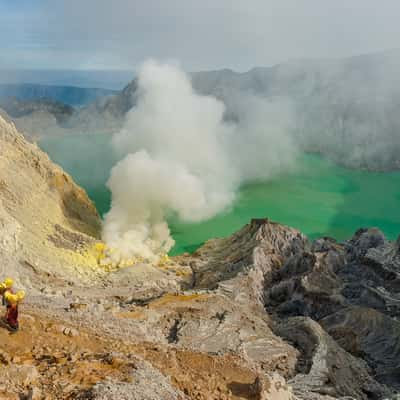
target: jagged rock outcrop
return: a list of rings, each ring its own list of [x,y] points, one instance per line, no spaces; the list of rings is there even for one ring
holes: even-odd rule
[[[344,396],[349,396],[353,398],[366,400],[373,396],[380,399],[391,394],[390,390],[376,381],[373,376],[372,372],[364,360],[353,356],[340,347],[329,334],[325,332],[318,323],[307,317],[292,317],[277,326],[275,332],[295,345],[300,349],[301,355],[298,360],[297,373],[289,382],[295,392],[300,398],[309,399],[312,394],[327,395],[337,398]]]
[[[95,207],[86,195],[85,191],[76,185],[70,176],[57,166],[35,145],[28,143],[16,130],[14,126],[0,117],[0,238],[1,276],[12,275],[19,279],[21,284],[27,287],[31,285],[29,276],[33,274],[37,276],[37,282],[68,275],[72,271],[79,271],[83,276],[96,266],[96,258],[87,256],[85,252],[100,236],[100,219]]]
[[[212,288],[217,287],[222,291],[226,293],[236,302],[241,302],[245,304],[263,304],[263,289],[268,284],[273,271],[280,268],[285,259],[301,251],[306,244],[307,238],[296,230],[262,219],[256,219],[236,233],[225,239],[210,240],[195,253],[195,257],[191,264],[194,275],[194,288]]]
[[[274,315],[278,325],[276,333],[282,334],[282,326],[288,324],[293,326],[283,335],[291,342],[299,342],[299,333],[305,328],[299,328],[297,316],[307,317],[319,323],[317,330],[321,331],[321,326],[325,331],[324,335],[330,335],[329,343],[337,345],[354,356],[365,361],[368,366],[366,370],[375,381],[367,384],[364,378],[354,378],[354,381],[364,381],[355,394],[339,392],[359,398],[381,398],[386,394],[384,384],[398,390],[400,379],[400,326],[398,320],[400,315],[399,300],[399,285],[400,271],[398,242],[389,242],[378,229],[360,229],[348,243],[340,244],[327,238],[316,241],[302,253],[287,259],[282,268],[274,273],[271,286],[266,288],[265,299],[267,310]],[[307,363],[313,363],[313,356],[309,350]],[[362,367],[353,367],[353,372]],[[325,382],[319,381],[320,386]],[[329,376],[332,381],[331,370]]]

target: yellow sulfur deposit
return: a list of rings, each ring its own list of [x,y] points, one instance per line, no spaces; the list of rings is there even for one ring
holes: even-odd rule
[[[106,256],[105,251],[106,253],[106,247],[105,243],[101,242],[96,242],[93,247],[94,253],[95,256],[98,262],[101,262]]]
[[[135,257],[119,260],[112,256],[116,251],[115,249],[107,247],[107,245],[103,242],[96,242],[88,252],[88,257],[92,256],[97,260],[97,264],[101,267],[108,271],[114,271],[118,269],[134,265],[143,262],[143,257]]]
[[[164,266],[170,262],[169,256],[166,254],[165,254],[161,256],[159,260],[158,265],[162,267],[163,266]]]
[[[147,263],[151,262],[149,260],[145,260],[143,257],[139,256],[122,259],[118,257],[118,250],[109,247],[103,242],[97,241],[89,247],[83,252],[80,253],[85,259],[89,260],[93,260],[96,265],[101,268],[109,272],[114,271],[118,269],[127,267],[146,262]],[[159,259],[156,265],[162,268],[168,268],[173,265],[174,265],[167,254],[163,254]]]
[[[96,242],[94,245],[94,249],[99,252],[104,252],[106,248],[106,247],[105,243],[101,242]]]

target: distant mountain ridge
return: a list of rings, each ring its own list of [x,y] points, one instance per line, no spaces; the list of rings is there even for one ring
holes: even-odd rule
[[[26,83],[42,85],[63,86],[70,86],[84,88],[101,88],[115,90],[122,90],[133,77],[134,72],[127,70],[40,70],[36,69],[32,70],[26,69],[0,69],[0,84],[15,84]]]
[[[14,98],[21,101],[32,100],[51,100],[63,103],[70,106],[77,107],[83,106],[93,102],[98,98],[118,93],[116,90],[97,88],[84,88],[72,86],[60,86],[25,83],[20,84],[0,84],[0,99]]]
[[[225,103],[227,119],[240,120],[241,107],[248,107],[247,96],[256,97],[271,103],[282,99],[292,106],[293,139],[302,151],[319,153],[344,166],[381,171],[400,169],[400,74],[400,49],[381,53],[362,55],[341,59],[303,60],[291,61],[270,67],[257,67],[245,72],[237,72],[228,69],[190,73],[194,89],[201,94],[214,96]],[[64,91],[63,87],[33,86],[22,86],[22,95],[43,103],[44,97],[79,107],[62,119],[61,128],[82,132],[104,132],[111,133],[121,129],[127,112],[137,104],[137,78],[135,78],[119,92],[95,89],[70,88]],[[45,124],[40,123],[41,115],[34,119],[26,117],[18,127],[25,132],[35,131],[34,137],[50,134],[59,128],[60,118],[54,114],[50,106]],[[9,92],[13,86],[6,86]]]
[[[223,101],[227,107],[226,118],[240,118],[240,107],[246,104],[246,96],[255,96],[270,102],[282,98],[288,100],[293,106],[293,137],[302,150],[320,153],[345,166],[375,170],[387,170],[400,169],[400,74],[400,49],[387,52],[350,57],[343,59],[303,60],[289,62],[270,67],[257,67],[241,74],[228,69],[213,71],[196,72],[191,74],[193,86],[197,92],[206,95],[211,95]],[[122,126],[126,112],[136,105],[137,97],[137,83],[135,79],[117,95],[102,99],[80,110],[71,117],[71,125],[92,131],[101,130],[109,131],[117,130]]]

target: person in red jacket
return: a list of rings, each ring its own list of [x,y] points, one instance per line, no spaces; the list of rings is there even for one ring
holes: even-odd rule
[[[6,307],[6,314],[4,318],[5,321],[11,330],[14,332],[18,331],[19,327],[18,316],[18,306],[20,302],[24,299],[25,295],[25,291],[19,291],[15,293],[13,289],[13,281],[11,278],[7,278],[4,282],[0,284],[0,293],[3,298],[3,303]]]

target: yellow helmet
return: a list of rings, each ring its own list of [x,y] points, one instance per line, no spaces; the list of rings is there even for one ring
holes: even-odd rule
[[[9,289],[13,286],[14,282],[12,278],[6,278],[4,282],[5,287],[8,289]]]

